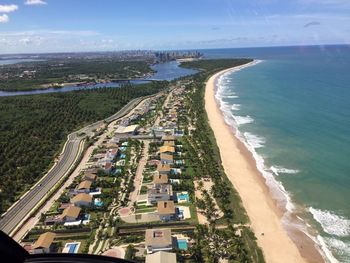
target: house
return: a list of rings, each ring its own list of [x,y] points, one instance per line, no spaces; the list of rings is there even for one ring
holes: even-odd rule
[[[82,207],[83,206],[91,206],[92,204],[92,199],[93,199],[91,195],[84,193],[80,193],[71,199],[71,203],[75,205],[76,206]]]
[[[175,151],[175,147],[171,146],[161,146],[160,149],[160,153],[164,153],[173,154]]]
[[[80,214],[81,210],[81,208],[74,206],[71,205],[65,209],[61,215],[61,217],[62,221],[67,222],[71,222],[76,221]]]
[[[175,141],[176,140],[175,136],[171,135],[165,135],[162,137],[162,141],[164,142]]]
[[[114,142],[109,142],[106,146],[107,149],[118,149],[118,145]]]
[[[96,180],[97,176],[96,174],[89,173],[85,173],[83,177],[83,180],[86,181],[94,182]]]
[[[139,126],[137,125],[132,125],[128,126],[119,126],[115,132],[115,135],[119,137],[125,137],[129,135],[135,135]]]
[[[157,203],[157,208],[159,216],[161,221],[170,221],[175,219],[176,217],[176,211],[175,206],[173,201],[160,201],[158,202]]]
[[[70,206],[72,205],[69,203],[61,203],[59,207],[58,206],[58,211],[60,212],[64,212],[62,211]]]
[[[157,169],[158,173],[161,174],[169,174],[171,169],[169,164],[160,164],[162,163],[158,164]]]
[[[153,182],[154,186],[160,185],[163,184],[167,184],[168,182],[168,176],[165,174],[155,174],[153,177]]]
[[[112,161],[114,158],[115,160],[115,158],[118,153],[118,147],[117,149],[115,148],[111,149],[109,149],[106,153],[105,158],[108,160]]]
[[[35,254],[44,253],[48,253],[52,252],[52,245],[56,234],[51,232],[47,232],[39,236],[38,240],[35,243],[33,247],[33,253]]]
[[[146,230],[145,239],[145,247],[148,255],[158,251],[168,251],[173,249],[173,239],[171,235],[171,230],[169,229],[148,229]]]
[[[146,255],[146,258],[145,263],[176,263],[177,261],[176,257],[176,253],[167,252],[161,251],[160,251],[153,254]]]
[[[156,203],[159,201],[165,201],[170,200],[173,195],[172,185],[168,184],[158,184],[149,189],[148,190],[147,195],[148,193],[147,200],[148,198],[148,203],[152,203],[150,204]]]
[[[174,160],[173,155],[165,153],[161,153],[160,155],[160,159],[162,164],[173,164],[174,162]]]
[[[98,168],[91,168],[87,170],[85,170],[85,174],[89,174],[87,173],[92,174],[97,174],[98,172]]]
[[[175,141],[171,141],[173,140],[169,141],[164,141],[164,144],[162,145],[167,146],[173,146],[174,148],[175,144]]]
[[[105,173],[110,173],[110,172],[112,168],[112,163],[110,162],[105,162],[103,163],[102,163],[101,167]]]
[[[48,216],[45,218],[44,225],[49,225],[60,224],[62,223],[62,219],[61,215],[54,215],[52,216]]]
[[[92,182],[87,180],[83,181],[76,187],[75,192],[78,193],[89,193],[90,191],[91,186]]]

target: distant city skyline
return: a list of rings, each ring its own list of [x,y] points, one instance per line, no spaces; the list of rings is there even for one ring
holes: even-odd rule
[[[5,0],[0,3],[0,54],[19,53],[97,51],[114,51],[144,49],[157,50],[221,48],[300,45],[350,44],[350,2],[345,0],[292,0],[287,2],[275,0],[254,0],[250,1],[238,0],[182,0],[172,1],[150,0],[146,1],[124,0],[85,1],[79,0],[72,1],[64,0]]]

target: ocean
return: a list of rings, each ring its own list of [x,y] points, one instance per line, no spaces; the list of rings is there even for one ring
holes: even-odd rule
[[[288,212],[298,216],[302,221],[301,227],[310,234],[321,247],[329,262],[350,262],[350,46],[311,46],[307,47],[285,47],[202,50],[206,58],[218,58],[249,57],[257,60],[256,65],[228,73],[220,77],[216,94],[227,123],[238,129],[236,135],[242,140],[252,153],[273,195]]]

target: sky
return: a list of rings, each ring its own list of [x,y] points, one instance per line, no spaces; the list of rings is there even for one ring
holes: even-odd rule
[[[97,0],[0,0],[0,54],[17,53],[71,52],[82,51],[110,51],[144,49],[161,50],[249,47],[299,45],[350,44],[350,0]]]

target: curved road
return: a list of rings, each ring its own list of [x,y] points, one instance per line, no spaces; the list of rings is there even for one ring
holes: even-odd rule
[[[101,121],[96,122],[68,135],[67,143],[58,161],[48,173],[42,178],[40,182],[33,186],[27,193],[22,196],[20,200],[11,207],[2,217],[0,221],[0,229],[4,232],[10,235],[14,230],[16,228],[20,227],[30,215],[33,209],[59,181],[70,169],[79,155],[81,154],[80,145],[87,135],[91,135],[94,129],[96,129],[104,122],[111,122],[124,116],[128,113],[144,99],[151,96],[136,98],[131,101],[115,114]]]

